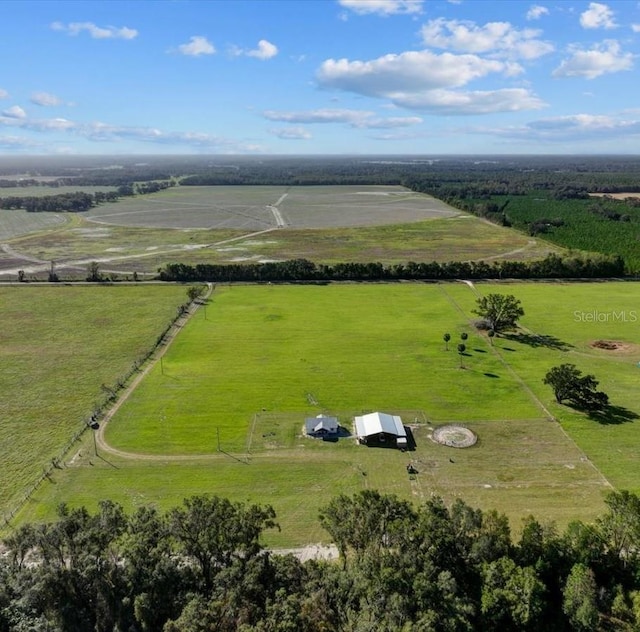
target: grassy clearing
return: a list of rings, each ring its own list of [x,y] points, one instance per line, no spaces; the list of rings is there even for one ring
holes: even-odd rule
[[[110,498],[131,509],[146,503],[165,509],[180,503],[183,496],[199,493],[224,495],[237,500],[273,504],[283,531],[267,535],[269,545],[284,547],[328,540],[317,521],[318,510],[335,495],[372,487],[419,503],[436,493],[450,502],[459,497],[482,509],[494,508],[507,513],[516,531],[525,515],[534,514],[541,520],[565,525],[571,519],[591,520],[603,509],[602,496],[607,487],[596,471],[558,426],[544,419],[530,419],[505,422],[478,422],[468,425],[481,436],[476,448],[457,450],[434,444],[429,438],[429,426],[415,428],[416,450],[410,453],[359,446],[350,438],[331,443],[298,436],[291,447],[254,452],[250,455],[216,455],[211,458],[191,461],[146,461],[124,460],[106,453],[102,458],[94,456],[92,445],[87,442],[73,464],[55,473],[54,482],[45,482],[21,515],[21,520],[50,519],[57,503],[63,501],[95,508],[99,499]],[[418,470],[418,475],[409,478],[405,467],[410,460]]]
[[[640,451],[640,418],[633,419],[633,414],[640,415],[640,408],[637,398],[637,386],[640,375],[640,284],[632,282],[587,284],[575,283],[476,285],[480,293],[495,291],[514,294],[520,299],[527,315],[521,320],[526,332],[547,336],[547,344],[542,344],[533,337],[524,336],[498,340],[495,345],[500,354],[560,421],[565,429],[614,486],[640,492],[640,480],[637,469],[637,458]],[[541,382],[550,367],[566,362],[573,363],[585,373],[593,373],[600,382],[599,388],[609,395],[612,404],[623,409],[604,423],[599,423],[556,403],[549,388]],[[451,285],[448,290],[466,311],[473,309],[474,296],[460,288]],[[590,346],[596,340],[616,340],[629,345],[625,351],[604,351]]]
[[[327,263],[335,263],[344,261],[398,263],[413,261],[491,260],[497,258],[506,258],[515,260],[542,258],[550,252],[559,252],[557,248],[539,240],[533,240],[513,230],[493,225],[472,216],[462,215],[446,219],[432,219],[403,224],[369,227],[307,230],[289,229],[271,232],[258,238],[229,244],[233,250],[216,249],[217,256],[226,255],[227,259],[241,257],[256,261],[263,259],[281,260],[293,258],[304,258]]]
[[[184,288],[175,286],[123,287],[70,287],[60,286],[40,287],[22,286],[0,287],[0,321],[2,325],[0,357],[0,473],[3,483],[0,489],[0,507],[7,508],[20,496],[80,428],[98,403],[104,400],[105,394],[100,385],[112,386],[152,345],[159,334],[175,314],[176,306],[185,300]]]
[[[20,519],[50,519],[58,501],[94,506],[102,498],[112,498],[131,508],[147,502],[166,509],[192,493],[216,493],[237,499],[274,505],[283,531],[268,535],[269,545],[284,546],[327,540],[317,522],[318,509],[336,494],[371,487],[419,502],[436,492],[450,501],[459,496],[475,506],[505,511],[515,530],[528,513],[563,526],[572,519],[592,520],[603,508],[602,498],[608,487],[597,468],[617,487],[640,491],[640,482],[635,465],[640,444],[639,421],[601,425],[554,403],[550,390],[540,381],[550,366],[568,361],[597,376],[614,404],[639,413],[634,397],[640,346],[637,328],[628,323],[576,322],[576,312],[640,310],[640,287],[634,283],[476,285],[477,292],[502,291],[519,296],[526,311],[521,338],[497,338],[493,347],[470,327],[476,294],[464,284],[333,285],[321,287],[218,287],[206,311],[200,310],[179,337],[107,428],[107,440],[120,449],[147,453],[147,459],[126,459],[106,453],[96,457],[89,436],[75,459],[40,488]],[[346,438],[335,443],[309,439],[300,435],[305,416],[333,412],[347,426],[353,414],[376,409],[399,412],[412,426],[417,445],[414,452],[365,448]],[[450,420],[463,421],[480,436],[476,447],[459,451],[435,444],[428,438],[433,427]],[[592,349],[590,341],[601,338],[622,340],[639,345],[623,357]],[[445,352],[441,334],[451,332],[454,346],[461,331],[469,332],[463,370],[454,351]],[[540,405],[546,406],[561,422],[549,422]],[[412,479],[405,471],[410,460],[420,472]],[[534,342],[533,333],[546,336],[546,347]]]

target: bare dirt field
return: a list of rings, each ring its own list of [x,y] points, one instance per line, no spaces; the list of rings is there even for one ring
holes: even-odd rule
[[[589,197],[607,197],[620,200],[624,200],[630,198],[640,198],[640,192],[622,192],[620,193],[591,193]]]
[[[164,264],[179,261],[188,265],[279,261],[295,258],[305,258],[328,263],[351,261],[394,263],[410,261],[493,260],[498,258],[523,259],[540,258],[557,249],[542,240],[533,240],[522,234],[464,213],[430,196],[412,192],[400,186],[357,185],[293,187],[257,186],[175,187],[159,193],[123,199],[116,203],[103,204],[85,213],[61,214],[12,211],[4,230],[0,214],[0,279],[14,279],[21,272],[28,281],[46,280],[53,264],[60,280],[85,279],[88,264],[95,261],[104,273],[120,280],[135,275],[155,275]]]
[[[254,186],[178,187],[154,194],[121,201],[116,205],[107,205],[93,209],[83,216],[94,222],[120,226],[158,228],[263,230],[269,228],[332,228],[383,225],[457,216],[460,211],[430,196],[412,192],[400,186],[310,186],[304,187]]]

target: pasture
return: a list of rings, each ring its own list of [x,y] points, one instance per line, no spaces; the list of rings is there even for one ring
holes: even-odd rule
[[[11,249],[12,256],[0,257],[0,278],[15,279],[18,270],[24,269],[29,278],[45,279],[51,261],[55,262],[59,275],[65,279],[83,278],[88,261],[97,260],[105,271],[113,271],[122,277],[134,273],[154,274],[161,265],[178,261],[188,264],[248,261],[254,262],[305,258],[327,263],[347,261],[397,263],[409,261],[491,260],[497,258],[524,259],[539,258],[559,249],[510,229],[497,226],[459,211],[429,196],[411,192],[401,187],[363,186],[290,187],[262,186],[176,187],[154,194],[122,199],[118,202],[101,205],[84,214],[55,215],[57,223],[63,216],[68,222],[63,226],[56,224],[49,230],[42,224],[26,225],[23,211],[12,211],[21,223],[6,224],[4,240]]]
[[[155,342],[158,335],[175,315],[177,306],[185,301],[185,288],[173,286],[155,286],[69,287],[60,285],[40,286],[0,286],[0,385],[0,479],[0,517],[5,513],[60,453],[62,448],[83,426],[91,413],[105,398],[105,387],[112,387]]]
[[[335,494],[371,487],[419,502],[435,492],[450,501],[459,496],[473,505],[506,512],[515,530],[528,513],[563,526],[572,519],[590,520],[603,510],[602,498],[610,485],[640,492],[640,478],[634,465],[640,448],[635,390],[640,370],[640,337],[631,320],[640,312],[640,291],[635,283],[579,284],[432,284],[217,287],[206,309],[201,308],[103,430],[107,445],[94,450],[91,436],[41,488],[21,512],[20,520],[50,519],[58,502],[94,507],[101,498],[111,498],[130,508],[149,503],[166,508],[192,493],[212,493],[274,505],[283,531],[267,535],[272,546],[292,546],[328,539],[317,523],[317,510]],[[401,414],[417,442],[414,451],[366,448],[345,437],[334,443],[302,436],[305,416],[334,413],[350,431],[352,416],[373,409]],[[573,362],[585,372],[594,373],[613,404],[611,417],[597,422],[556,403],[541,379],[550,367],[563,362]],[[518,332],[496,338],[493,345],[471,326],[476,295],[491,291],[511,292],[521,300],[526,313]],[[475,447],[458,450],[433,443],[428,436],[434,427],[450,421],[463,422],[480,437]],[[590,346],[597,339],[624,341],[623,351],[610,353]],[[596,312],[627,313],[628,322],[590,318]],[[468,332],[467,355],[460,357],[454,349],[461,332]],[[444,331],[452,334],[449,352],[441,339]],[[419,473],[408,477],[406,466],[411,461]]]

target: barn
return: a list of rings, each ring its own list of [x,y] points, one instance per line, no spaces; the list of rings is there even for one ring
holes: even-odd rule
[[[339,424],[337,418],[321,414],[315,417],[307,418],[305,421],[305,431],[307,435],[317,437],[322,437],[330,435],[336,435],[339,431]]]
[[[360,443],[370,445],[377,445],[394,446],[405,450],[407,446],[407,433],[399,416],[378,412],[374,412],[364,415],[355,417],[355,426],[357,439]]]

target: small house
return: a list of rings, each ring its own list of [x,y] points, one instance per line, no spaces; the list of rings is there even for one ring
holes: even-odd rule
[[[319,416],[305,419],[305,431],[307,435],[315,437],[324,437],[330,435],[336,435],[339,431],[339,424],[337,418],[320,414]]]

